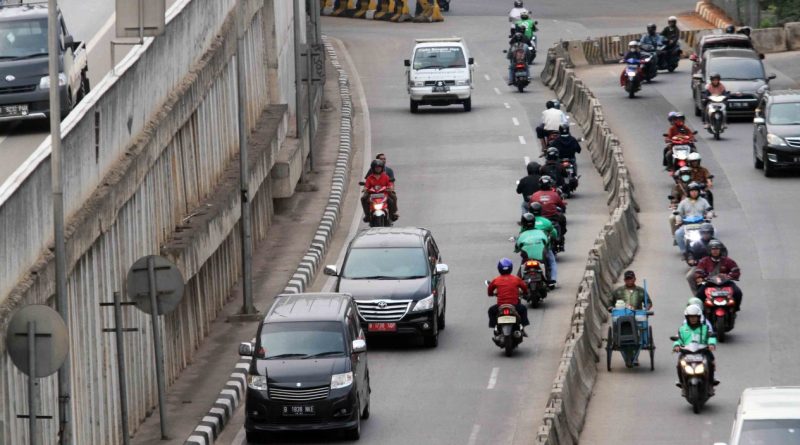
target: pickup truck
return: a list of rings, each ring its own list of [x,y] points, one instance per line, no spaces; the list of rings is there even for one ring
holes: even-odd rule
[[[48,11],[46,3],[0,5],[0,122],[34,119],[49,119],[49,92],[47,31],[48,27]],[[87,51],[84,42],[76,41],[68,32],[61,11],[58,10],[59,84],[62,120],[89,91]]]

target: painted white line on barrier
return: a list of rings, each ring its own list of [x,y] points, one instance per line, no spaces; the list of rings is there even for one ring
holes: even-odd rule
[[[490,81],[491,79],[489,75],[487,74],[485,74],[484,77],[487,81]]]
[[[477,443],[477,439],[480,429],[480,425],[476,424],[474,424],[468,440],[468,445],[474,445]]]
[[[504,106],[506,109],[510,109],[511,108],[510,105],[511,104],[505,103],[504,102]]]
[[[516,117],[512,117],[512,121],[515,126],[519,126],[520,125],[519,121]]]
[[[525,145],[526,145],[526,141],[524,137],[525,136],[519,136],[518,135],[520,144]]]
[[[496,385],[499,372],[499,367],[494,367],[491,372],[489,380],[487,387],[489,390],[493,389]]]
[[[524,157],[524,162],[526,166],[530,163],[530,158],[527,156]]]
[[[496,87],[495,86],[494,90],[497,95],[501,95],[501,94],[500,90]]]

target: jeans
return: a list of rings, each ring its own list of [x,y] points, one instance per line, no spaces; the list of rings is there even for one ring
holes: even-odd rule
[[[523,199],[520,206],[521,208],[521,213],[524,214],[529,212],[530,211],[529,206],[529,201]]]
[[[681,253],[685,255],[687,248],[684,237],[684,227],[682,224],[675,232],[675,239]]]
[[[555,254],[553,252],[551,248],[546,251],[546,256],[547,266],[549,273],[549,277],[552,282],[557,282],[557,266]]]

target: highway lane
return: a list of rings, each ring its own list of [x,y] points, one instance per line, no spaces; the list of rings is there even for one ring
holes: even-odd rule
[[[641,443],[656,444],[711,443],[715,441],[727,441],[738,397],[745,387],[769,385],[797,385],[800,362],[796,354],[800,329],[794,318],[800,308],[794,295],[799,283],[795,271],[799,259],[800,237],[796,231],[797,207],[791,205],[800,189],[800,176],[795,171],[770,180],[752,167],[752,123],[746,120],[732,123],[719,142],[702,130],[700,119],[693,116],[687,64],[683,63],[676,73],[661,75],[633,100],[627,99],[617,82],[620,66],[581,67],[579,75],[603,104],[607,122],[620,138],[642,210],[641,215],[640,249],[632,266],[640,277],[646,278],[654,296],[656,316],[652,319],[657,348],[655,373],[642,369],[625,370],[617,353],[614,357],[614,368],[611,374],[601,369],[581,442],[589,444]],[[743,309],[728,342],[719,346],[716,354],[721,385],[702,413],[695,416],[676,387],[675,359],[668,337],[674,334],[682,321],[682,311],[690,294],[683,278],[687,268],[672,245],[667,222],[668,211],[666,198],[672,181],[661,169],[662,134],[667,127],[666,115],[669,110],[681,110],[687,114],[691,126],[700,130],[698,146],[705,166],[715,175],[715,200],[718,216],[714,221],[720,237],[743,270],[740,285],[744,293]],[[782,71],[798,54],[767,54],[767,71],[778,73],[772,88],[797,87],[790,75]]]

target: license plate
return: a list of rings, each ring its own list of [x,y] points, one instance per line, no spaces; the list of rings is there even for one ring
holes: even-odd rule
[[[512,316],[502,316],[498,317],[497,322],[501,324],[507,324],[516,323],[516,317]]]
[[[286,405],[282,407],[282,412],[283,416],[315,416],[315,407],[312,405]]]
[[[449,88],[446,86],[434,86],[432,91],[435,92],[445,92],[449,91]]]
[[[0,115],[5,116],[22,116],[28,114],[28,104],[21,104],[19,105],[8,105],[0,107]]]
[[[703,360],[703,355],[699,354],[688,354],[683,358],[688,362],[702,362]]]
[[[741,102],[733,102],[729,105],[733,108],[745,108],[749,105],[747,103]]]
[[[371,194],[370,197],[370,199],[374,200],[377,199],[383,199],[384,197],[384,195],[382,194]]]
[[[396,323],[368,323],[368,331],[373,332],[397,332],[397,327]]]

